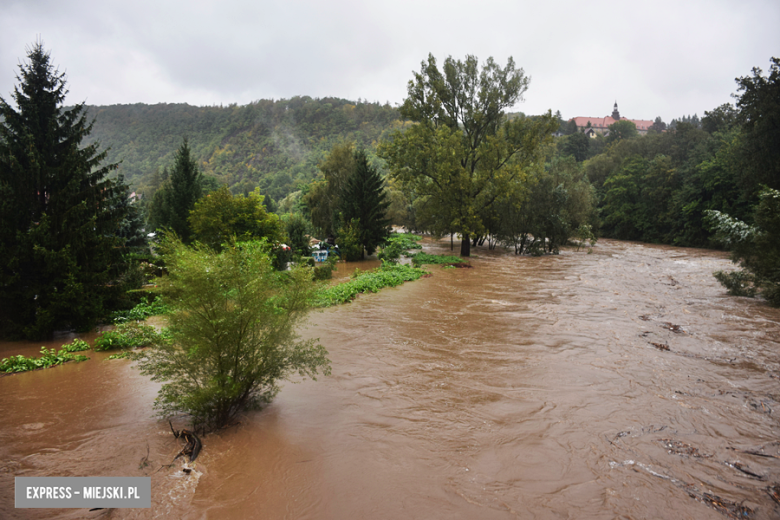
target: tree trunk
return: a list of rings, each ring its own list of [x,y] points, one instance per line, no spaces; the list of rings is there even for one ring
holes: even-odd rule
[[[451,251],[454,251],[454,241],[453,237],[454,235],[452,232],[451,235]]]
[[[461,249],[460,256],[465,257],[470,257],[470,249],[471,243],[468,234],[463,234],[462,236]]]

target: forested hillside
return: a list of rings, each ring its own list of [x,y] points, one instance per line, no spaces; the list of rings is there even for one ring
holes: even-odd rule
[[[259,186],[261,192],[277,200],[315,177],[317,164],[336,143],[343,140],[355,141],[358,145],[373,148],[383,133],[390,129],[398,119],[397,109],[386,104],[355,102],[334,98],[315,99],[304,96],[278,100],[262,100],[246,105],[200,107],[181,104],[89,106],[88,115],[96,120],[88,142],[99,141],[102,147],[109,148],[107,161],[120,163],[119,171],[133,188],[140,191],[154,190],[160,182],[159,173],[164,166],[169,166],[184,137],[188,138],[193,155],[206,176],[215,176],[219,183],[227,183],[234,193],[248,192]]]

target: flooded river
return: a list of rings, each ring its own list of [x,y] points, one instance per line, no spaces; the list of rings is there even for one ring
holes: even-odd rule
[[[334,375],[314,382],[287,383],[271,406],[243,417],[241,423],[205,437],[203,450],[189,476],[181,472],[181,463],[166,468],[181,447],[166,424],[151,417],[157,387],[123,360],[108,361],[105,354],[89,353],[91,361],[0,378],[0,518],[510,519],[515,518],[779,518],[780,506],[770,495],[780,479],[780,312],[756,300],[728,297],[710,273],[731,266],[723,253],[603,240],[590,253],[565,251],[559,256],[532,258],[478,248],[471,269],[431,269],[433,276],[313,314],[305,337],[318,337],[330,352]],[[152,510],[14,510],[13,476],[100,476],[152,476]],[[41,345],[4,344],[0,356],[36,353]],[[449,241],[425,246],[430,252],[449,252]]]

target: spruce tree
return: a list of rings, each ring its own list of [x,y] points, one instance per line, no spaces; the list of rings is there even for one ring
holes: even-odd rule
[[[367,156],[363,150],[359,150],[354,153],[354,169],[347,181],[341,196],[341,215],[344,221],[348,223],[356,219],[358,223],[359,242],[370,256],[386,239],[390,233],[390,220],[387,216],[387,209],[390,203],[386,199],[383,180],[376,169],[369,165]]]
[[[17,108],[13,108],[0,96],[0,301],[4,311],[0,315],[0,334],[6,337],[40,338],[62,328],[90,329],[105,312],[104,306],[112,294],[111,283],[119,273],[122,240],[116,236],[118,227],[124,216],[117,200],[126,190],[122,184],[107,177],[117,164],[102,165],[106,153],[100,151],[97,143],[81,147],[81,142],[91,133],[92,123],[87,120],[83,102],[68,110],[61,108],[67,91],[65,75],[53,67],[49,54],[39,41],[27,53],[28,62],[19,66],[19,84],[11,95]]]
[[[169,229],[175,232],[185,243],[189,243],[192,233],[188,221],[191,212],[202,195],[203,177],[192,154],[186,137],[174,157],[174,162],[170,170],[166,170],[167,179],[158,191],[154,194],[149,219],[151,229]]]

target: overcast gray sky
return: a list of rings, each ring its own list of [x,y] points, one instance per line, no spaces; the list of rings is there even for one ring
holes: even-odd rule
[[[564,117],[609,115],[616,99],[622,116],[648,120],[660,115],[667,122],[684,114],[702,113],[731,100],[736,77],[749,75],[754,66],[767,70],[770,57],[780,55],[780,4],[777,0],[573,1],[478,1],[264,1],[224,0],[220,2],[197,0],[0,0],[0,95],[9,102],[19,65],[30,45],[39,37],[60,69],[66,71],[70,93],[66,102],[102,105],[134,103],[184,102],[195,105],[244,104],[258,99],[332,96],[400,104],[405,96],[407,83],[430,51],[441,63],[448,55],[461,59],[470,53],[483,61],[491,55],[502,67],[510,55],[531,79],[524,102],[514,108],[531,115],[559,109]]]

